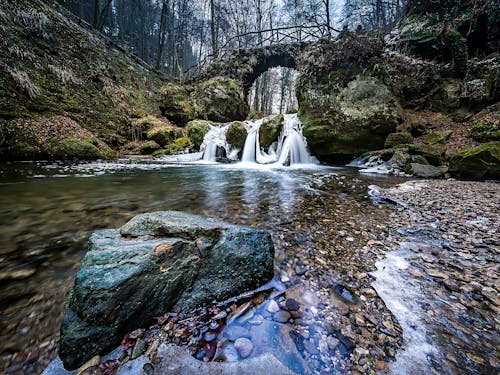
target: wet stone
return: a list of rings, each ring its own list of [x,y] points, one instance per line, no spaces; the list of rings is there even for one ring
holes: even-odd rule
[[[282,323],[286,323],[291,317],[290,313],[286,311],[282,310],[280,310],[273,315],[273,319],[277,322]]]
[[[234,346],[234,347],[240,356],[241,358],[245,358],[249,357],[253,350],[253,345],[251,341],[249,339],[245,338],[240,338],[235,341]]]
[[[291,311],[295,311],[299,310],[300,306],[300,305],[295,299],[291,298],[290,298],[286,300],[286,306],[287,310]]]
[[[278,303],[273,299],[269,301],[267,305],[266,310],[271,313],[275,313],[279,311],[280,309]]]

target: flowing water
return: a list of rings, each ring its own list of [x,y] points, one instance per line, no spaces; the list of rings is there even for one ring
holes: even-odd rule
[[[292,167],[261,166],[257,168],[242,168],[240,164],[196,165],[169,164],[164,161],[137,162],[123,160],[118,162],[70,164],[58,163],[14,163],[2,165],[0,179],[0,275],[2,286],[0,306],[1,322],[0,331],[2,368],[9,373],[25,372],[36,373],[55,355],[58,333],[65,297],[86,246],[86,242],[91,232],[101,228],[114,228],[122,225],[136,214],[159,210],[182,210],[243,224],[256,225],[272,231],[277,246],[277,264],[287,263],[292,256],[313,257],[321,243],[315,245],[312,239],[318,226],[312,219],[324,210],[332,220],[325,218],[324,222],[331,226],[344,225],[340,217],[362,217],[376,211],[366,196],[368,186],[374,182],[380,185],[392,185],[400,181],[393,178],[372,176],[364,177],[349,169],[316,166]],[[309,197],[319,197],[314,205]],[[327,204],[328,210],[317,206]],[[340,248],[336,248],[337,254],[343,254]]]

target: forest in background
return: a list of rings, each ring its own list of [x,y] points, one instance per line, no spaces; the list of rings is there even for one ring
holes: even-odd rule
[[[182,79],[202,67],[236,49],[334,37],[343,28],[389,31],[402,16],[405,6],[405,0],[307,0],[245,0],[239,1],[223,0],[58,0],[73,13],[171,79]],[[251,91],[251,103],[254,113],[272,113],[292,110],[294,106],[294,84],[293,71],[274,69],[263,74],[255,83]]]

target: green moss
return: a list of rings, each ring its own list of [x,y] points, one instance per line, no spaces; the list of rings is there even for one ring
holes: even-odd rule
[[[139,149],[141,154],[143,155],[147,155],[151,154],[157,150],[160,149],[160,145],[156,142],[151,140],[147,141],[140,142],[140,146]]]
[[[268,120],[263,122],[260,128],[259,134],[259,138],[260,146],[267,149],[273,142],[277,141],[282,131],[283,127],[284,116],[282,114],[275,116]]]
[[[147,133],[147,139],[150,140],[155,141],[158,145],[163,146],[167,145],[167,144],[172,142],[176,139],[184,135],[183,129],[171,126],[161,125],[150,129]]]
[[[392,133],[388,135],[384,143],[384,147],[387,148],[391,148],[397,145],[407,144],[413,142],[413,138],[411,134],[409,133],[404,132],[401,132],[397,133]]]
[[[446,149],[441,145],[434,145],[416,144],[412,144],[408,146],[410,154],[415,155],[420,155],[424,157],[433,165],[441,165],[444,160]]]
[[[485,178],[500,179],[500,142],[490,142],[477,147],[465,149],[453,155],[450,161],[449,171],[455,176],[459,177],[479,179]]]
[[[226,135],[226,139],[229,144],[241,150],[242,150],[247,136],[247,132],[243,123],[237,121],[231,123],[227,131]]]
[[[187,135],[189,139],[192,143],[195,150],[199,149],[199,148],[203,142],[206,133],[210,130],[210,126],[214,126],[218,124],[216,123],[205,120],[194,120],[189,122],[186,126]]]
[[[98,148],[96,144],[93,140],[86,139],[68,138],[55,145],[51,148],[47,149],[47,153],[54,159],[75,159],[84,160],[107,159],[113,156],[112,152],[109,148],[107,149]]]
[[[188,152],[193,146],[193,145],[189,139],[188,137],[177,138],[173,143],[168,144],[165,148],[165,154],[169,154],[170,155],[183,153],[187,150]]]
[[[430,133],[423,138],[423,142],[430,145],[440,144],[444,144],[449,138],[451,136],[452,132],[451,130],[446,130],[442,131],[438,131]]]

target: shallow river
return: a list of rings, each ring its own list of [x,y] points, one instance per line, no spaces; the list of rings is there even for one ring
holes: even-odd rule
[[[54,354],[57,346],[57,336],[65,297],[85,248],[88,237],[94,229],[119,227],[136,214],[160,210],[181,210],[210,216],[232,222],[261,226],[272,231],[274,236],[291,222],[302,234],[289,230],[288,235],[300,243],[300,236],[308,236],[314,229],[314,206],[307,208],[311,197],[324,196],[325,211],[332,211],[332,221],[341,216],[348,221],[350,209],[355,210],[357,216],[363,215],[363,211],[376,212],[366,195],[370,183],[390,187],[403,179],[372,175],[364,176],[352,169],[324,167],[271,169],[267,168],[243,168],[238,165],[168,165],[159,163],[122,161],[115,163],[54,164],[48,163],[13,163],[0,166],[0,315],[1,367],[6,373],[39,372]],[[282,234],[277,255],[278,262],[287,263],[286,254],[279,251],[291,244]]]

